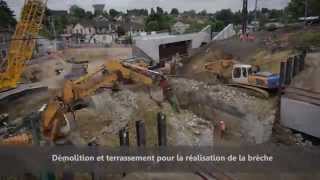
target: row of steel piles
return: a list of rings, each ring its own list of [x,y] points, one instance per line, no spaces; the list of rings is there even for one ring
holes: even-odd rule
[[[280,86],[279,86],[282,90],[282,88],[290,85],[294,77],[298,75],[300,72],[304,70],[305,66],[306,51],[305,53],[305,51],[293,56],[291,56],[285,61],[281,62],[280,71]]]

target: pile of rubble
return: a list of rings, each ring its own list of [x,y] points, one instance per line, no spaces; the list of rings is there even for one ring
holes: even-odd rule
[[[246,93],[239,90],[239,89],[223,85],[214,85],[212,86],[205,83],[193,80],[180,78],[173,78],[170,82],[174,87],[176,92],[178,92],[178,97],[180,93],[181,94],[190,93],[194,92],[196,94],[205,94],[207,99],[214,100],[227,104],[231,104],[238,107],[244,112],[260,112],[269,109],[259,108],[265,101],[261,99],[253,96],[251,96]]]
[[[135,121],[140,120],[145,122],[147,138],[147,144],[156,144],[157,137],[155,137],[157,133],[156,121],[157,113],[162,112],[167,115],[168,143],[172,145],[197,145],[209,146],[213,144],[213,127],[210,122],[201,118],[187,110],[177,113],[172,109],[171,105],[166,102],[163,102],[161,107],[143,91],[120,90],[122,91],[112,93],[108,92],[103,93],[93,96],[91,105],[87,108],[77,112],[77,123],[78,121],[81,136],[86,140],[95,139],[101,145],[118,145],[118,131],[126,126],[131,131],[136,131],[135,130]],[[135,139],[134,132],[131,132],[132,134],[130,139]],[[154,96],[159,93],[155,91]]]
[[[304,138],[302,134],[298,133],[295,133],[291,130],[280,125],[281,124],[276,123],[274,127],[274,132],[275,136],[273,138],[274,142],[291,146],[292,145],[296,145],[306,147],[312,147],[313,145],[313,143],[305,138]]]

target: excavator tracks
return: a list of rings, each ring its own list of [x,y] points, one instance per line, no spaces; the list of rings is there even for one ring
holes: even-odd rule
[[[229,84],[226,85],[228,86],[235,87],[243,89],[247,91],[249,95],[250,94],[251,94],[255,96],[267,99],[270,98],[270,93],[267,91],[263,89],[256,87],[248,85],[233,83]]]

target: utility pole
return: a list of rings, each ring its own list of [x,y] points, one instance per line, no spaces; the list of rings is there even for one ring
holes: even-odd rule
[[[307,24],[308,10],[308,0],[305,0],[305,27]]]
[[[257,13],[258,9],[258,0],[255,0],[255,21],[257,21],[257,15],[258,11]]]
[[[246,34],[247,30],[248,16],[248,0],[243,0],[243,4],[242,15],[242,22],[243,20],[242,24],[243,22],[242,27],[242,34]]]

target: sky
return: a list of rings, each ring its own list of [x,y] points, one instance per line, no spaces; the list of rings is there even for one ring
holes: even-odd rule
[[[92,4],[105,4],[108,10],[112,8],[119,10],[126,11],[127,9],[140,8],[147,8],[149,9],[153,7],[159,6],[168,11],[173,8],[177,8],[181,11],[193,9],[197,11],[206,10],[209,12],[214,12],[218,10],[231,8],[234,12],[242,8],[242,0],[48,0],[48,8],[56,10],[67,10],[71,5],[75,4],[87,10],[92,10]],[[289,0],[258,0],[258,8],[273,8],[278,9],[282,8],[286,6]],[[15,12],[19,16],[24,0],[5,0],[8,4]],[[249,0],[249,9],[254,9],[255,0]]]

